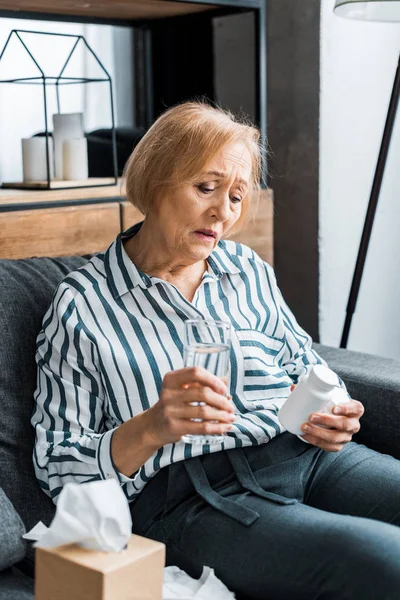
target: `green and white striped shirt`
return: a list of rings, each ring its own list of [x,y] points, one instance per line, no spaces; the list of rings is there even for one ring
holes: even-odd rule
[[[290,388],[312,365],[324,361],[311,349],[311,339],[297,323],[278,290],[273,269],[249,248],[231,241],[221,241],[208,259],[208,267],[191,303],[172,284],[141,272],[127,256],[121,241],[134,235],[140,227],[140,223],[117,237],[105,253],[98,254],[82,267],[68,275],[58,287],[43,321],[43,327],[37,339],[38,378],[32,422],[36,431],[34,466],[41,488],[55,500],[66,482],[81,483],[113,477],[118,479],[129,501],[133,500],[157,471],[170,464],[198,454],[265,443],[283,431],[277,417],[278,410],[290,392]],[[236,408],[236,420],[222,444],[192,445],[179,442],[161,447],[130,479],[116,471],[110,454],[112,434],[119,425],[158,402],[164,374],[183,367],[184,321],[194,318],[214,319],[232,322],[232,337],[230,391]]]

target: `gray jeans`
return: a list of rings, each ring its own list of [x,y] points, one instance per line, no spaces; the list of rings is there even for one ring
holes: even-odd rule
[[[161,470],[146,486],[132,506],[133,532],[164,542],[167,546],[167,564],[178,565],[194,577],[199,577],[204,564],[213,567],[217,576],[242,600],[400,600],[400,461],[351,442],[340,453],[329,453],[305,444],[293,435],[284,433],[265,445],[219,452],[177,463]]]

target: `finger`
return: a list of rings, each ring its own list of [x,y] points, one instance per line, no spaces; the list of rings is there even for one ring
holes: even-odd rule
[[[301,436],[301,437],[308,442],[313,445],[320,448],[325,451],[334,452],[338,452],[343,449],[344,443],[331,443],[320,439],[312,435],[305,434]]]
[[[352,434],[356,433],[360,430],[360,426],[358,418],[353,418],[345,416],[344,417],[340,416],[325,414],[320,414],[317,413],[310,415],[309,421],[314,425],[322,426],[331,429],[348,432]]]
[[[193,406],[185,407],[185,416],[182,418],[194,418],[199,419],[203,421],[216,421],[224,423],[233,423],[236,417],[230,412],[216,409],[208,405],[203,405],[201,406]]]
[[[182,390],[181,394],[182,396],[182,401],[186,404],[199,403],[203,403],[220,410],[227,411],[231,413],[236,409],[232,401],[227,398],[227,397],[217,393],[207,386],[201,386],[197,388],[191,388],[187,390]]]
[[[224,434],[228,432],[232,429],[232,424],[228,424],[205,422],[200,423],[187,420],[182,420],[181,425],[179,428],[182,432],[177,435],[193,434],[191,435],[219,435]]]
[[[171,418],[186,420],[194,419],[198,421],[208,421],[226,423],[233,423],[236,418],[233,412],[216,409],[204,403],[194,403],[190,404],[182,403],[177,406],[168,407],[167,413]]]
[[[339,404],[333,408],[332,412],[336,415],[342,415],[359,418],[364,414],[364,407],[362,403],[356,400],[351,399],[348,403]]]
[[[185,384],[181,386],[183,390],[184,389],[189,389],[195,387],[202,387],[201,384],[197,383],[194,383],[190,384]],[[232,395],[228,394],[227,395],[223,395],[225,396],[227,400],[231,401],[232,399]]]
[[[291,392],[295,389],[296,385],[292,384],[294,385],[291,385],[290,390]]]
[[[163,385],[169,388],[180,388],[185,385],[196,383],[212,388],[216,392],[222,394],[227,394],[227,387],[221,378],[217,377],[207,370],[201,367],[195,367],[190,367],[169,372],[164,376]]]
[[[339,431],[335,429],[327,429],[316,426],[309,423],[304,423],[301,428],[303,432],[323,442],[327,442],[329,444],[341,444],[348,443],[352,438],[352,434],[346,431]]]

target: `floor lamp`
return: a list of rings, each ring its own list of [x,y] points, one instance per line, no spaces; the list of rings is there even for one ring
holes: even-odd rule
[[[384,173],[400,95],[400,56],[396,72],[386,120],[371,192],[366,216],[355,268],[346,311],[346,317],[340,347],[346,348],[353,315],[355,310],[369,243]],[[335,13],[340,16],[357,20],[391,22],[400,22],[400,0],[336,0]]]

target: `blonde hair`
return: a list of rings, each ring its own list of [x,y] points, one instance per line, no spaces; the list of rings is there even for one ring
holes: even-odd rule
[[[230,112],[203,102],[185,102],[167,110],[157,119],[135,148],[127,162],[124,173],[127,199],[144,214],[148,214],[160,194],[161,190],[178,188],[195,180],[208,162],[226,145],[236,142],[242,142],[249,151],[252,159],[252,169],[251,182],[246,195],[242,200],[242,208],[241,215],[234,229],[238,230],[250,215],[252,206],[256,206],[259,198],[263,156],[259,130],[243,119],[238,119]]]

